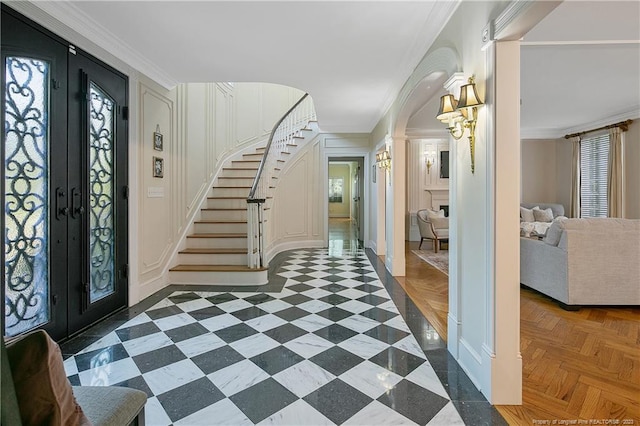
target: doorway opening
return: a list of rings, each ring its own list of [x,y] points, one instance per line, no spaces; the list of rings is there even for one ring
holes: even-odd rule
[[[341,255],[349,253],[354,253],[359,249],[364,247],[363,241],[364,231],[364,204],[363,200],[364,188],[364,157],[350,157],[346,158],[330,157],[328,164],[328,244],[329,254]]]

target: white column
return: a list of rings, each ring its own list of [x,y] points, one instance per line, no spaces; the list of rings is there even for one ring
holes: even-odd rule
[[[387,226],[392,232],[392,237],[387,239],[388,253],[390,250],[392,254],[388,268],[393,276],[405,276],[406,265],[405,262],[405,223],[407,211],[406,200],[406,141],[404,137],[393,137],[390,148],[392,163],[391,170],[389,174],[391,178],[391,197],[388,202],[392,213],[391,217],[387,219]]]

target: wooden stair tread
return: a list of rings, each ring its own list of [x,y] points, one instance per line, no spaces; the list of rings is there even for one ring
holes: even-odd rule
[[[249,251],[245,248],[189,248],[179,251],[180,254],[245,254]]]
[[[260,163],[261,160],[232,160],[232,163],[236,162],[253,163]]]
[[[239,167],[226,167],[222,169],[225,170],[231,171],[236,170],[258,170],[258,168],[257,167],[253,168]]]
[[[218,179],[252,179],[252,177],[245,177],[239,176],[241,177],[233,176],[219,176]]]
[[[247,233],[195,233],[197,234],[192,234],[187,236],[187,238],[245,238],[247,237]]]
[[[202,208],[201,211],[245,211],[248,209],[244,208]]]
[[[212,189],[221,188],[229,188],[236,189],[234,188],[241,189],[251,188],[251,186],[231,186],[227,187],[223,186],[213,186]]]
[[[223,224],[234,224],[247,223],[247,221],[245,220],[207,220],[202,220],[198,221],[194,221],[194,223],[205,224],[216,224],[214,223]]]
[[[252,269],[247,266],[243,265],[178,265],[170,269],[170,271],[183,272],[191,271],[196,272],[214,272],[218,271],[225,272],[251,272],[264,271],[269,269],[267,268],[258,268]]]
[[[248,197],[242,196],[214,196],[210,197],[207,197],[207,199],[245,199]]]

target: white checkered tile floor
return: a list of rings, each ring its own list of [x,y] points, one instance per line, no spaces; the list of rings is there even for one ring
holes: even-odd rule
[[[280,293],[177,291],[65,361],[67,374],[74,385],[121,385],[143,390],[150,396],[145,409],[147,425],[282,424],[295,425],[368,424],[420,424],[455,425],[463,422],[433,369],[362,251],[342,256],[330,255],[327,250],[299,250],[290,253],[275,273],[287,280]]]

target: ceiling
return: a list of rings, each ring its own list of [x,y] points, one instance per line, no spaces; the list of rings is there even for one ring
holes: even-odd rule
[[[429,0],[425,1],[279,1],[71,1],[34,3],[40,8],[168,88],[180,82],[270,82],[294,87],[310,93],[314,100],[322,130],[333,132],[370,132],[394,100],[401,88],[458,5],[458,1]]]

